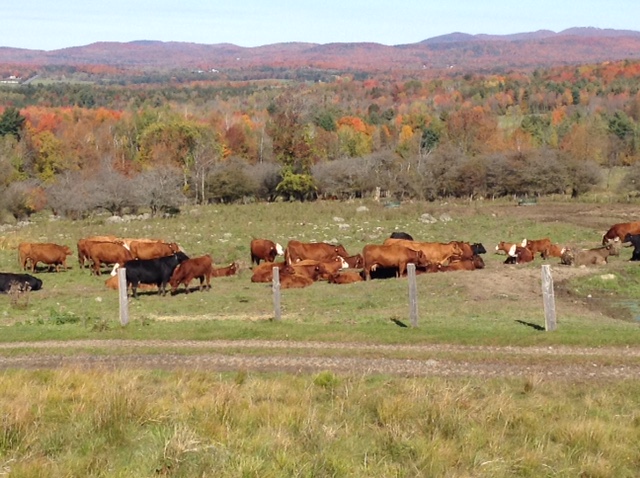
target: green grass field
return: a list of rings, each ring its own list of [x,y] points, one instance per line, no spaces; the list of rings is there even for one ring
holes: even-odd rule
[[[412,203],[391,207],[371,202],[288,203],[186,207],[180,217],[112,223],[104,215],[80,223],[39,215],[27,226],[6,228],[0,236],[0,270],[18,272],[16,245],[23,241],[60,243],[74,248],[78,238],[96,234],[160,238],[179,242],[191,256],[210,253],[218,266],[237,260],[242,267],[238,276],[214,279],[212,291],[161,297],[150,293],[129,301],[130,323],[124,327],[119,324],[117,292],[105,289],[104,280],[78,268],[76,254],[69,259],[70,270],[58,273],[38,272],[45,289],[18,297],[0,295],[0,342],[18,347],[0,349],[1,358],[104,356],[131,358],[132,354],[195,356],[201,354],[265,356],[393,358],[552,369],[561,362],[566,367],[637,367],[640,358],[635,352],[640,344],[640,271],[626,248],[606,266],[584,271],[560,265],[552,258],[559,329],[545,333],[540,283],[541,262],[510,267],[491,249],[501,240],[547,237],[571,247],[595,247],[610,224],[636,219],[637,205],[595,202],[541,201],[535,206],[518,207],[511,201]],[[361,373],[258,372],[241,369],[224,373],[192,367],[148,370],[129,365],[120,368],[67,366],[51,370],[4,369],[0,374],[0,476],[31,477],[150,477],[154,476],[277,477],[465,476],[484,477],[636,477],[640,468],[640,424],[638,379],[592,381],[581,375],[556,380],[534,372],[520,377],[408,377]],[[387,279],[341,286],[320,282],[306,289],[282,290],[282,321],[275,322],[271,286],[250,283],[249,244],[252,237],[266,237],[285,244],[289,240],[340,242],[353,254],[369,243],[380,243],[395,230],[407,231],[420,240],[482,242],[488,250],[485,270],[418,275],[419,327],[398,327],[397,322],[408,324],[408,280]],[[204,341],[255,339],[317,345],[301,349],[175,347],[169,348],[162,342],[180,340]],[[531,354],[496,357],[490,346],[591,347],[606,351],[596,356]],[[453,344],[463,348],[439,353],[402,348],[380,351],[352,348],[346,344],[422,345]],[[88,339],[134,339],[149,343],[146,347],[92,345]],[[38,349],[27,342],[61,341]],[[420,221],[423,213],[438,219],[434,224]],[[609,357],[606,346],[623,351]],[[344,346],[322,348],[318,343]]]

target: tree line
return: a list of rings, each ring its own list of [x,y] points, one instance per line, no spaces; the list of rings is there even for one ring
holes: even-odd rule
[[[265,200],[312,200],[325,197],[337,198],[366,197],[380,188],[393,198],[498,197],[510,195],[583,194],[599,181],[599,166],[636,165],[640,154],[640,95],[637,83],[640,62],[619,62],[494,75],[470,74],[400,80],[382,74],[361,79],[345,76],[319,82],[273,80],[169,83],[161,86],[60,84],[0,87],[0,171],[0,206],[21,218],[48,206],[56,213],[79,218],[101,209],[117,214],[144,208],[159,213],[177,209],[181,204]],[[623,184],[632,191],[636,183],[630,179]]]

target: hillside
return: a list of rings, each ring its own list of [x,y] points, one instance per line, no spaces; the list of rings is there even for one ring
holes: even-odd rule
[[[218,69],[248,69],[268,67],[338,69],[352,69],[372,71],[397,70],[432,70],[449,69],[464,71],[494,71],[543,67],[640,58],[640,32],[635,31],[589,28],[573,28],[557,33],[548,30],[508,35],[471,35],[458,33],[430,38],[417,43],[391,46],[374,43],[334,43],[322,44],[300,43],[282,43],[249,48],[228,44],[209,45],[179,42],[137,41],[125,43],[103,42],[51,51],[31,50],[0,47],[0,64],[15,64],[39,66],[50,65],[108,65],[113,67],[163,69],[188,68],[205,70]]]

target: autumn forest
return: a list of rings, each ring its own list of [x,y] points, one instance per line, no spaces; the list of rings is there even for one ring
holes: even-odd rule
[[[46,208],[59,215],[80,219],[100,210],[118,214],[147,210],[159,214],[177,210],[184,204],[245,201],[343,199],[381,194],[394,200],[454,197],[477,198],[561,194],[576,197],[586,193],[600,181],[601,169],[628,165],[624,186],[629,194],[639,188],[640,126],[640,62],[630,60],[496,73],[483,72],[395,75],[389,72],[324,72],[311,75],[303,70],[287,75],[254,74],[252,78],[191,74],[180,77],[168,74],[164,81],[140,81],[140,75],[124,75],[122,81],[82,81],[100,74],[96,67],[75,67],[67,76],[60,67],[58,81],[37,80],[0,86],[0,210],[17,221]]]

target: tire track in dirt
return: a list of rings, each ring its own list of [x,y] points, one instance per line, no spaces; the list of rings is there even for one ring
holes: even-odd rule
[[[640,348],[630,347],[585,348],[581,347],[521,347],[469,346],[439,344],[425,345],[395,345],[249,340],[177,341],[95,340],[76,340],[71,341],[16,342],[0,344],[0,350],[39,350],[47,353],[0,356],[0,369],[50,369],[64,367],[121,369],[135,369],[241,371],[308,373],[324,371],[358,374],[381,374],[401,376],[478,377],[489,378],[536,377],[542,379],[583,380],[609,380],[636,379],[640,377],[640,364],[615,364],[615,358],[640,357]],[[386,353],[391,352],[428,352],[435,355],[455,352],[483,354],[484,358],[478,361],[431,358],[425,360],[378,357],[345,357],[294,355],[291,351],[328,350]],[[552,362],[532,364],[514,364],[508,362],[509,356],[553,356]],[[289,354],[282,356],[235,353],[243,349],[274,349],[287,350]],[[126,349],[131,353],[116,355],[93,355],[82,350],[87,348],[102,349]],[[609,357],[605,364],[589,363],[563,360],[572,357]],[[203,353],[184,355],[169,352],[172,349],[190,349]],[[55,354],[56,349],[78,349],[77,355]],[[163,352],[142,354],[136,351],[161,347]],[[220,353],[225,349],[235,349],[233,354]]]

